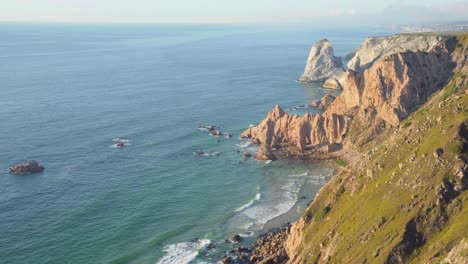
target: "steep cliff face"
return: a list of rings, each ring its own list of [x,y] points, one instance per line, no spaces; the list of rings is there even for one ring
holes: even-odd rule
[[[322,81],[330,77],[339,75],[344,72],[342,63],[340,58],[334,56],[333,48],[330,42],[326,39],[322,39],[314,44],[311,49],[306,65],[304,72],[299,79],[300,81],[307,82]]]
[[[468,196],[468,73],[458,73],[443,90],[438,92],[427,102],[398,126],[388,129],[372,141],[358,148],[363,155],[355,160],[329,182],[320,192],[301,220],[293,224],[288,239],[284,242],[287,248],[289,263],[441,263],[467,263]]]
[[[345,92],[349,95],[332,111],[348,117],[344,140],[354,141],[369,132],[371,127],[379,123],[385,126],[370,139],[354,147],[360,154],[327,184],[321,190],[302,218],[290,227],[287,239],[283,241],[287,256],[283,257],[291,264],[318,263],[468,263],[468,149],[468,72],[466,66],[468,39],[466,35],[458,37],[456,48],[448,51],[456,74],[450,74],[449,70],[433,64],[448,65],[444,53],[406,52],[392,55],[368,68],[368,73],[349,72],[348,76],[351,86]],[[438,90],[437,80],[432,80],[433,76],[450,79],[442,90]],[[378,89],[380,96],[366,96],[366,89]],[[396,109],[387,116],[380,112],[384,109]],[[406,65],[401,71],[397,70],[399,65]],[[377,81],[368,84],[375,76]],[[420,70],[427,71],[422,76]],[[392,100],[401,104],[391,104]],[[419,83],[428,77],[427,82]],[[413,97],[416,103],[412,106]]]
[[[417,35],[411,34],[405,35],[399,35],[380,37],[371,37],[366,39],[359,48],[346,57],[350,59],[347,65],[349,69],[361,72],[369,67],[380,58],[393,54],[403,52],[430,52],[436,49],[445,48],[447,41],[450,37],[423,35]]]
[[[369,68],[362,73],[354,71],[348,71],[343,92],[331,106],[329,111],[339,114],[343,114],[350,109],[357,107],[362,109],[371,107],[375,109],[377,113],[377,117],[381,118],[390,125],[395,125],[405,118],[431,95],[445,85],[451,73],[451,59],[448,50],[443,49],[431,52],[408,52],[392,54],[379,59]]]
[[[363,135],[368,135],[368,139],[380,132],[379,126],[391,127],[396,125],[427,100],[430,95],[444,86],[450,76],[451,58],[448,49],[440,48],[431,52],[410,52],[398,53],[382,57],[375,62],[371,67],[362,72],[348,71],[345,78],[345,85],[342,92],[323,114],[298,116],[286,113],[277,105],[258,126],[250,128],[240,136],[246,138],[252,138],[257,144],[265,144],[275,148],[282,147],[296,147],[299,153],[303,153],[308,149],[319,148],[329,145],[342,143],[350,125],[357,122],[358,126],[362,126],[360,141],[365,142]]]

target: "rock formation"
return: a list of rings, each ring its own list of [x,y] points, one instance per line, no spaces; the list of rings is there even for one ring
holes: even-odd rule
[[[334,77],[330,77],[323,83],[323,87],[325,88],[334,89],[342,89],[342,87],[339,81]]]
[[[440,36],[430,35],[400,34],[402,35],[398,35],[379,37],[369,37],[361,44],[359,48],[354,51],[349,55],[345,56],[348,58],[352,57],[347,64],[348,68],[349,69],[360,72],[368,68],[376,61],[380,58],[393,54],[403,52],[431,52],[437,49],[441,46],[444,46],[448,38]]]
[[[331,104],[336,98],[333,96],[329,94],[327,94],[324,96],[319,100],[314,101],[310,103],[310,106],[314,107],[320,110],[323,110],[329,107]]]
[[[344,127],[333,141],[349,143],[356,153],[330,181],[320,191],[301,219],[293,224],[283,233],[259,238],[253,249],[254,263],[286,263],[290,264],[309,263],[468,263],[466,254],[467,206],[465,202],[468,196],[468,121],[466,115],[468,100],[468,75],[466,64],[468,45],[468,34],[456,38],[455,48],[447,41],[428,51],[404,51],[382,56],[361,72],[349,71],[346,75],[346,83],[343,92],[322,115],[314,115],[313,119],[325,118],[334,115],[343,120]],[[334,134],[330,127],[308,139],[307,131],[314,131],[316,126],[324,125],[323,121],[312,123],[305,116],[289,115],[276,106],[260,124],[244,132],[243,136],[252,137],[254,141],[279,147],[285,146],[292,142],[300,149],[300,143],[310,140],[310,147],[315,143],[334,147],[339,144],[329,144],[332,140],[321,136]],[[379,134],[364,146],[356,144],[358,138],[368,138],[374,134]]]
[[[265,144],[261,144],[258,152],[255,157],[256,159],[265,160],[276,160],[276,157],[272,151],[269,145]]]
[[[431,46],[431,52],[400,52],[380,57],[368,68],[361,72],[350,70],[345,74],[343,92],[333,101],[324,113],[316,115],[308,114],[302,116],[287,114],[277,105],[258,126],[249,128],[240,136],[244,138],[252,138],[256,143],[265,144],[272,147],[288,148],[295,147],[299,153],[303,153],[308,149],[320,148],[332,144],[340,144],[344,142],[344,136],[348,131],[348,127],[354,123],[353,133],[357,133],[360,137],[353,143],[362,143],[381,132],[382,128],[395,126],[429,98],[436,91],[445,85],[451,74],[451,59],[448,47],[443,43],[437,42],[438,46]],[[360,54],[357,50],[356,57]]]
[[[319,115],[313,115],[308,113],[303,116],[293,115],[285,113],[281,107],[277,105],[258,126],[249,128],[241,134],[241,138],[252,138],[258,144],[273,147],[290,147],[297,148],[300,152],[304,152],[308,146],[315,146],[320,145],[326,142],[335,143],[341,143],[342,135],[345,130],[345,117],[337,115],[333,113],[326,113]]]
[[[8,172],[12,174],[22,174],[20,175],[32,174],[41,172],[46,168],[40,164],[33,160],[34,161],[29,161],[25,163],[18,164],[9,168]]]
[[[340,58],[334,56],[333,49],[330,42],[326,39],[322,39],[314,44],[311,49],[306,65],[304,72],[298,81],[307,82],[311,82],[322,81],[330,77],[338,76],[344,72],[342,63]]]

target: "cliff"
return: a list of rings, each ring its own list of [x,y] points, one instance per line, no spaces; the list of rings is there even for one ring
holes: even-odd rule
[[[427,101],[428,97],[445,85],[451,75],[452,61],[451,50],[444,42],[440,44],[429,52],[422,51],[412,52],[401,52],[388,55],[379,58],[366,70],[359,72],[350,70],[346,74],[342,93],[331,104],[323,114],[298,116],[286,113],[277,105],[258,126],[250,128],[240,136],[244,138],[251,138],[258,144],[265,144],[275,148],[284,149],[289,153],[293,152],[301,154],[311,150],[327,147],[327,153],[330,149],[338,149],[333,146],[348,142],[354,144],[360,144],[371,139],[385,128],[395,126],[423,103]],[[350,126],[359,127],[359,139],[346,138]],[[350,134],[356,133],[356,129]]]
[[[322,39],[314,44],[311,49],[304,71],[302,75],[299,79],[299,81],[306,82],[322,81],[330,77],[339,75],[344,72],[342,63],[340,58],[334,56],[334,52],[330,42],[326,39]]]
[[[392,54],[403,52],[430,52],[441,47],[445,46],[450,37],[447,37],[435,35],[428,35],[402,34],[400,35],[377,37],[369,37],[361,44],[359,48],[345,57],[350,58],[347,64],[348,68],[355,71],[362,71],[368,68],[376,61],[380,58]]]
[[[267,263],[468,263],[468,74],[466,66],[468,39],[466,34],[453,39],[447,38],[445,44],[430,52],[399,52],[381,57],[361,73],[352,71],[346,75],[350,84],[323,115],[328,116],[332,114],[344,118],[344,131],[340,129],[341,141],[356,150],[358,154],[347,162],[336,162],[344,167],[319,193],[302,218],[288,229],[286,238],[279,241],[273,236],[276,248],[285,248],[277,251]],[[304,118],[286,114],[277,106],[268,116],[271,135],[277,145],[280,139],[293,139],[298,129],[287,128],[276,136],[275,126],[291,119],[299,120],[288,124],[300,126]],[[268,134],[261,134],[263,121],[258,127],[250,129],[250,134],[258,135],[257,141],[269,145]],[[268,245],[269,241],[262,241],[263,245]]]

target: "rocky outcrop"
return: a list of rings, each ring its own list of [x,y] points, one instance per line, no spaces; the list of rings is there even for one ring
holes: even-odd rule
[[[331,144],[342,143],[348,127],[353,122],[358,123],[354,132],[359,131],[360,141],[365,142],[364,136],[374,136],[382,131],[380,127],[388,127],[395,126],[429,98],[428,97],[445,85],[451,73],[450,68],[451,60],[447,49],[441,49],[430,52],[406,52],[393,54],[380,58],[369,68],[362,72],[348,71],[345,78],[345,85],[341,94],[334,100],[323,114],[313,115],[309,113],[303,116],[287,114],[277,105],[258,126],[250,128],[240,136],[244,138],[251,138],[257,143],[265,144],[272,147],[296,147],[299,153],[303,153],[308,149],[318,148]]]
[[[345,81],[346,84],[342,92],[328,110],[333,113],[342,114],[356,107],[362,109],[371,108],[376,110],[377,117],[381,118],[391,125],[395,125],[405,118],[421,104],[425,102],[429,96],[444,86],[451,74],[450,68],[451,60],[447,49],[441,49],[436,52],[406,52],[393,54],[383,57],[378,60],[368,69],[361,73],[352,70],[348,71]]]
[[[344,72],[342,63],[340,57],[335,57],[333,49],[330,42],[326,39],[322,39],[314,44],[311,49],[304,72],[298,81],[306,82],[310,82],[323,81],[331,77],[338,76]]]
[[[313,115],[308,113],[303,116],[293,115],[285,113],[281,107],[277,105],[258,126],[252,127],[240,134],[242,138],[251,138],[254,142],[258,144],[272,147],[293,148],[303,152],[309,147],[313,147],[327,143],[340,143],[346,126],[346,118],[341,115],[337,115],[333,113],[328,113]]]
[[[8,172],[12,174],[19,174],[23,175],[30,174],[39,173],[43,171],[45,169],[43,165],[40,164],[33,160],[34,161],[29,161],[25,163],[18,164],[9,168]]]
[[[276,160],[276,156],[274,154],[269,145],[265,144],[261,144],[258,152],[255,157],[255,158],[261,160]]]
[[[272,236],[258,241],[261,252],[268,252],[278,258],[269,258],[264,254],[259,254],[266,263],[409,263],[465,263],[467,246],[466,237],[466,212],[468,157],[467,148],[468,128],[465,107],[468,103],[467,73],[465,65],[468,42],[457,43],[455,51],[463,53],[454,55],[453,49],[441,47],[430,52],[400,52],[381,57],[363,72],[349,71],[346,79],[350,83],[322,116],[334,114],[344,118],[345,126],[341,141],[352,141],[352,134],[365,138],[383,124],[386,131],[365,146],[353,146],[360,154],[350,162],[322,188],[302,218],[290,227],[287,236]],[[271,137],[270,141],[280,145],[281,140],[293,138],[303,124],[303,118],[281,112],[278,106],[267,116],[270,133],[257,134],[266,124],[251,128],[247,134]],[[278,133],[273,133],[277,129],[286,127],[284,122],[297,127],[289,127]],[[450,69],[462,70],[454,75]],[[404,123],[397,123],[406,117]]]
[[[336,98],[333,96],[329,94],[327,94],[324,96],[319,100],[314,101],[310,103],[310,106],[314,107],[320,110],[323,110],[329,107],[331,104]]]
[[[342,89],[340,82],[334,77],[330,77],[323,83],[323,87],[325,88],[334,89]]]
[[[448,37],[429,35],[401,34],[403,35],[398,35],[378,37],[370,37],[365,40],[358,49],[352,52],[347,58],[351,58],[347,64],[348,69],[361,72],[373,65],[373,63],[382,57],[397,53],[406,52],[432,52],[446,45]]]

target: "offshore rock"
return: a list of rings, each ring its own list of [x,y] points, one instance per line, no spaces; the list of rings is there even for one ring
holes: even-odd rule
[[[45,168],[40,163],[39,165],[35,160],[24,163],[18,164],[9,168],[8,172],[12,174],[19,174],[23,175],[30,174],[38,173],[42,172]]]
[[[303,74],[298,80],[304,82],[313,82],[326,80],[327,78],[340,75],[344,72],[342,63],[340,57],[335,57],[332,45],[327,39],[322,39],[315,43],[312,47]]]

